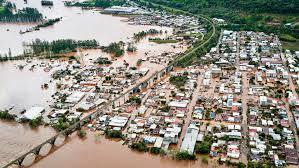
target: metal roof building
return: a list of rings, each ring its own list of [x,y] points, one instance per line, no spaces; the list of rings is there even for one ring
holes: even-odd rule
[[[199,128],[193,125],[191,125],[187,128],[185,136],[180,149],[181,152],[186,151],[190,154],[193,154],[197,139],[197,137],[199,132]]]

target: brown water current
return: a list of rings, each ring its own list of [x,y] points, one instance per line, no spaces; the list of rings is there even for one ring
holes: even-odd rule
[[[37,38],[49,41],[68,38],[77,40],[96,39],[102,45],[107,45],[112,42],[122,41],[129,42],[134,33],[153,28],[161,30],[166,30],[171,34],[171,28],[151,26],[139,26],[129,25],[123,21],[127,18],[100,14],[99,11],[91,10],[83,10],[80,8],[69,8],[64,6],[62,1],[58,0],[54,0],[54,7],[42,7],[39,0],[28,0],[28,4],[24,4],[24,0],[9,0],[16,4],[17,8],[30,7],[36,8],[48,18],[52,18],[63,17],[62,21],[41,30],[19,35],[19,31],[23,31],[36,25],[27,23],[26,24],[4,23],[0,23],[0,54],[8,53],[10,47],[12,55],[23,54],[23,42],[29,42]],[[99,167],[120,167],[118,166],[129,167],[168,167],[179,166],[171,160],[154,157],[149,155],[132,152],[121,144],[103,140],[99,143],[95,141],[91,134],[90,137],[84,141],[73,137],[67,144],[39,162],[33,167]],[[13,107],[13,111],[17,114],[23,109],[27,109],[36,105],[45,107],[47,111],[51,100],[51,96],[55,91],[55,87],[54,83],[50,83],[51,77],[51,72],[44,72],[42,67],[36,67],[33,71],[29,70],[30,66],[34,65],[40,65],[41,61],[47,63],[47,60],[33,60],[30,64],[25,61],[16,61],[0,63],[0,109],[7,109]],[[34,130],[29,128],[29,126],[13,122],[8,122],[0,121],[0,167],[31,149],[55,134],[54,129],[47,127],[40,127]],[[156,55],[166,52],[178,52],[184,50],[181,48],[173,48],[171,44],[154,44],[145,39],[136,44],[138,51],[134,53],[127,53],[122,57],[119,58],[111,65],[115,67],[123,64],[124,60],[132,66],[136,66],[136,62],[147,53],[150,55]],[[98,50],[86,50],[82,52],[84,56],[83,61],[86,66],[99,56],[110,56]],[[145,62],[140,66],[150,68],[150,74],[164,67],[161,65]],[[49,89],[41,89],[41,85],[48,82]],[[28,65],[22,70],[18,69],[18,65]],[[183,168],[190,163],[182,165]],[[114,161],[119,159],[119,163]]]
[[[71,168],[81,168],[85,167],[92,168],[97,168],[101,167],[106,168],[117,168],[121,167],[126,168],[140,168],[138,167],[147,168],[199,168],[216,167],[216,163],[215,160],[210,162],[209,164],[203,164],[200,158],[196,161],[176,161],[166,157],[155,156],[147,153],[141,153],[132,151],[126,146],[122,145],[122,142],[116,142],[111,140],[107,140],[102,135],[100,138],[96,138],[94,133],[89,132],[87,138],[82,140],[75,135],[69,138],[69,142],[64,145],[54,152],[46,157],[40,160],[31,167],[34,168],[52,168],[56,167]],[[222,166],[217,165],[218,168]]]
[[[72,39],[81,40],[96,39],[102,45],[107,45],[112,42],[123,40],[126,41],[127,37],[131,37],[135,33],[152,28],[152,26],[143,26],[129,25],[125,22],[122,21],[127,18],[121,17],[113,17],[109,15],[102,15],[99,11],[89,10],[82,10],[81,8],[65,7],[62,1],[58,0],[54,0],[54,6],[50,8],[41,6],[40,0],[28,0],[28,4],[24,4],[24,0],[9,0],[16,4],[17,8],[30,7],[37,8],[46,18],[54,18],[63,17],[63,20],[51,26],[32,32],[23,34],[19,34],[20,31],[23,31],[36,25],[31,23],[25,24],[16,24],[14,23],[0,24],[0,54],[8,53],[10,47],[13,56],[14,55],[23,54],[23,42],[30,42],[38,38],[42,40],[50,41],[60,39]]]

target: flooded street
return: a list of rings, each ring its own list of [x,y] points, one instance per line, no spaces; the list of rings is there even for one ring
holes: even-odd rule
[[[23,53],[23,43],[32,41],[37,38],[49,41],[60,39],[70,39],[81,40],[94,39],[98,41],[100,45],[107,45],[112,42],[122,41],[126,42],[130,41],[134,33],[153,28],[171,33],[172,29],[163,27],[130,25],[124,21],[127,18],[101,14],[97,11],[91,10],[84,10],[75,7],[71,8],[65,7],[62,1],[58,0],[54,0],[54,7],[50,8],[41,6],[40,1],[32,0],[28,0],[28,4],[24,4],[23,0],[10,0],[15,3],[18,9],[25,7],[33,7],[38,9],[46,18],[53,18],[64,17],[61,21],[52,26],[42,28],[38,31],[22,34],[18,33],[36,25],[27,23],[26,24],[4,23],[0,23],[0,54],[7,54],[10,48],[13,56],[18,55]],[[51,82],[51,73],[54,71],[46,72],[39,65],[43,62],[50,62],[47,60],[35,60],[29,63],[23,61],[12,61],[0,63],[0,109],[12,109],[13,113],[19,115],[20,111],[35,106],[41,106],[46,108],[46,112],[49,112],[48,108],[51,100],[51,95],[56,92],[55,82]],[[179,165],[174,162],[156,157],[131,152],[128,148],[119,144],[104,140],[99,144],[94,142],[93,135],[84,141],[75,138],[52,155],[44,159],[33,167],[59,167],[63,164],[67,167],[97,167],[100,165],[107,167],[117,167],[120,165],[127,167],[133,167],[137,164],[143,167],[148,165],[152,167],[154,163],[156,167],[175,167]],[[1,135],[0,140],[0,167],[31,149],[45,140],[54,135],[56,131],[49,127],[40,127],[33,131],[29,126],[13,122],[8,122],[0,121],[0,131]],[[138,59],[144,59],[145,53],[149,56],[153,56],[161,54],[165,52],[181,52],[186,48],[175,48],[170,44],[157,44],[149,41],[145,38],[136,44],[137,52],[131,53],[125,53],[124,56],[118,58],[111,66],[115,67],[121,65],[126,61],[131,66],[136,66]],[[103,56],[111,58],[109,54],[101,52],[101,50],[83,50],[83,61],[84,65],[90,65],[98,56]],[[163,68],[165,66],[147,61],[141,64],[140,68],[150,68],[149,75]],[[42,89],[40,86],[46,83],[50,86],[46,89]],[[32,65],[36,65],[33,71],[29,70]],[[82,159],[82,151],[87,158]],[[122,162],[113,162],[116,158]],[[21,71],[19,65],[25,66]],[[187,165],[182,165],[179,167],[184,167]],[[98,158],[102,158],[100,162]]]

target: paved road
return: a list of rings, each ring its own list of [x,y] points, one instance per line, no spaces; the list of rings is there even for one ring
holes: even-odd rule
[[[296,141],[296,145],[297,151],[299,154],[299,140],[298,136],[295,122],[294,117],[292,111],[290,111],[290,109],[289,104],[287,100],[285,100],[286,104],[286,106],[288,117],[290,124],[290,126],[292,130],[294,133],[294,134]],[[295,89],[296,88],[294,84],[290,74],[289,75],[289,88],[292,92],[294,96],[298,99],[299,98],[297,93]],[[287,61],[283,53],[282,54],[282,49],[280,46],[281,58],[285,67],[288,71],[289,73],[289,69],[287,65]]]
[[[180,11],[183,13],[190,15],[192,15],[205,20],[212,26],[212,32],[208,39],[199,45],[194,47],[189,51],[183,55],[179,57],[176,58],[170,66],[174,65],[178,60],[191,54],[195,53],[197,50],[198,49],[202,47],[206,44],[210,42],[211,39],[215,36],[216,30],[215,26],[211,20],[211,19],[203,15],[194,15],[191,13],[179,10],[176,11]],[[114,99],[107,102],[101,109],[108,108],[113,104],[111,103],[116,102],[121,99],[125,96],[130,92],[133,90],[131,89],[129,89]],[[45,142],[35,147],[31,150],[26,153],[15,160],[14,160],[3,167],[8,167],[12,165],[17,162],[20,158],[22,158],[31,153],[37,148],[48,141],[47,139]],[[153,78],[159,73],[165,70],[165,68],[161,69],[163,70],[158,71],[143,81],[144,82],[146,82]],[[95,112],[90,114],[82,119],[80,120],[83,121],[88,120],[88,119],[96,113],[97,113],[97,111]],[[129,88],[134,88],[140,86],[141,82],[137,84]],[[56,134],[54,137],[65,133],[66,130]],[[81,122],[78,122],[68,128],[70,129],[74,126]],[[163,7],[164,8],[171,9],[173,10],[177,10],[175,9],[164,6]]]
[[[197,78],[197,84],[198,84],[196,88],[194,90],[191,101],[190,102],[188,105],[188,107],[186,115],[184,119],[185,122],[182,128],[181,136],[180,137],[178,142],[178,146],[180,147],[184,137],[186,133],[186,131],[189,125],[191,120],[192,120],[193,107],[195,107],[197,100],[199,92],[200,93],[199,91],[202,79],[202,75],[199,75]]]
[[[241,96],[242,106],[242,122],[241,127],[242,125],[242,131],[243,137],[241,143],[241,162],[247,164],[248,162],[248,157],[247,159],[248,154],[247,137],[248,127],[247,118],[248,104],[247,106],[248,100],[248,95],[249,83],[246,72],[242,72],[242,92]],[[237,44],[236,63],[236,72],[239,73],[240,71],[240,35],[238,32],[237,37]]]

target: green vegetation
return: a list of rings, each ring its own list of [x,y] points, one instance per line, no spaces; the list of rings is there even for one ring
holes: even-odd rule
[[[66,76],[71,74],[71,71],[68,69],[60,69],[62,70],[58,70],[54,72],[51,76],[53,79],[60,79],[65,77]]]
[[[223,109],[221,108],[217,108],[215,112],[218,114],[219,114],[223,113]]]
[[[54,19],[50,19],[45,22],[42,23],[34,27],[36,29],[37,29],[50,26],[53,25],[58,22],[61,21],[62,18],[56,18]]]
[[[98,7],[105,8],[113,6],[123,6],[121,5],[125,4],[125,0],[85,0],[87,1],[80,2],[76,2],[66,1],[65,4],[66,6],[70,6],[87,7]]]
[[[192,37],[202,38],[203,34],[196,33],[193,33],[189,34],[179,34],[175,35],[178,37],[182,37],[187,40],[188,39],[190,39]]]
[[[209,158],[206,156],[202,156],[202,163],[207,164],[209,163]]]
[[[205,34],[204,39],[198,42],[193,45],[195,49],[193,51],[192,48],[185,52],[188,54],[186,54],[181,57],[179,57],[178,62],[175,64],[180,67],[185,67],[196,63],[201,64],[206,63],[202,60],[200,60],[201,56],[202,56],[208,52],[209,52],[212,47],[216,46],[218,39],[220,35],[219,30],[216,30],[216,32],[214,36],[206,43],[203,42],[205,42],[211,37],[212,33],[212,31],[210,31],[206,36]]]
[[[280,36],[284,34],[290,35],[295,38],[299,40],[299,33],[296,29],[296,24],[293,23],[298,22],[299,16],[299,9],[298,4],[296,0],[279,1],[275,0],[256,0],[252,1],[242,0],[196,0],[153,0],[150,2],[142,0],[133,0],[144,6],[153,7],[160,9],[166,9],[171,12],[180,14],[184,11],[189,12],[193,14],[201,14],[209,16],[211,18],[215,17],[225,19],[228,24],[221,26],[224,28],[238,31],[239,30],[260,31],[268,33],[274,33],[280,35]],[[294,26],[285,26],[286,23],[292,23]]]
[[[295,38],[292,36],[288,34],[283,34],[279,36],[280,40],[290,42],[296,42],[296,38]]]
[[[57,123],[56,123],[52,126],[58,131],[62,131],[68,128],[70,125],[67,120],[65,116],[63,116],[59,118]]]
[[[0,119],[5,120],[10,120],[8,121],[14,120],[16,116],[11,114],[10,115],[8,111],[0,111]]]
[[[175,85],[177,88],[183,87],[187,81],[188,79],[188,77],[186,76],[171,76],[169,80],[171,84]]]
[[[111,62],[108,58],[104,57],[105,58],[102,57],[97,58],[94,62],[94,63],[102,65],[105,64],[112,64],[112,60]]]
[[[2,6],[0,6],[0,15],[1,15],[5,12],[5,8]]]
[[[168,39],[154,38],[149,38],[149,41],[152,42],[159,44],[173,43],[177,43],[179,41],[177,40],[172,39]]]
[[[269,0],[256,0],[252,1],[242,0],[205,0],[191,0],[187,1],[183,0],[152,0],[151,2],[164,5],[173,7],[196,13],[205,12],[210,14],[214,12],[228,12],[233,13],[237,11],[243,11],[253,13],[267,13],[294,14],[299,13],[298,8],[296,5],[296,1],[292,0],[285,1]]]
[[[42,5],[49,6],[53,6],[53,1],[47,0],[42,0],[41,3]]]
[[[164,112],[169,112],[170,108],[171,107],[166,105],[158,109],[161,111]]]
[[[43,119],[40,115],[40,117],[38,117],[35,119],[33,119],[29,121],[29,125],[31,128],[35,128],[38,127],[38,126],[43,124]]]
[[[271,163],[270,161],[260,162],[255,162],[249,161],[248,164],[248,166],[246,167],[251,168],[274,168],[275,166],[274,164],[273,166],[273,162]]]
[[[195,149],[195,153],[200,154],[208,154],[210,153],[210,149],[213,142],[213,137],[207,136],[205,136],[203,142],[201,142],[197,144],[196,143]]]
[[[293,51],[298,51],[299,49],[299,40],[296,40],[296,42],[288,42],[282,41],[282,45],[284,49],[287,49]]]
[[[99,45],[97,41],[95,40],[80,40],[78,41],[70,39],[64,39],[56,40],[51,42],[45,41],[41,41],[40,39],[36,39],[36,40],[31,42],[30,44],[27,44],[33,52],[35,54],[40,54],[46,52],[53,52],[54,54],[58,54],[71,52],[75,52],[77,48],[87,48],[85,49],[97,48]]]
[[[114,42],[105,47],[106,46],[102,46],[101,48],[103,51],[104,52],[114,54],[115,57],[119,57],[123,55],[124,53],[124,42],[121,41],[117,43],[115,42]]]
[[[247,165],[241,162],[236,162],[229,160],[224,161],[226,162],[222,162],[220,158],[218,159],[218,163],[222,164],[225,163],[227,167],[243,168],[245,168],[247,167]],[[256,168],[264,168],[262,167],[255,167]],[[253,167],[251,167],[251,168],[255,168]]]
[[[155,29],[150,29],[147,31],[143,31],[136,33],[134,33],[133,37],[135,41],[139,41],[145,37],[149,35],[154,35],[163,33],[161,32],[163,31],[159,31]]]
[[[41,13],[36,9],[27,7],[19,10],[16,10],[16,5],[10,2],[6,2],[5,0],[1,0],[0,3],[0,22],[36,22],[41,21],[43,17]]]
[[[137,51],[137,47],[133,45],[135,44],[132,43],[128,43],[127,51],[129,52],[133,52]]]
[[[158,155],[158,154],[163,155],[165,154],[165,151],[161,148],[155,147],[151,147],[149,151],[150,151],[151,154]]]
[[[135,64],[138,66],[140,66],[142,63],[142,59],[138,59],[137,63]]]
[[[131,146],[130,145],[131,149],[136,150],[140,152],[147,152],[149,149],[144,142],[136,142],[138,143],[133,143]]]
[[[82,138],[86,137],[87,133],[83,130],[82,129],[77,131],[77,135],[81,138]]]
[[[132,96],[132,98],[131,96],[127,102],[128,103],[135,103],[139,105],[140,105],[142,101],[141,98],[140,98],[136,96]]]
[[[175,155],[175,159],[178,160],[196,160],[196,155],[192,154],[190,154],[186,151],[182,151],[184,152],[177,152]]]
[[[106,134],[108,138],[123,138],[122,132],[117,130],[107,130],[109,129],[105,130],[105,134]]]
[[[196,153],[203,154],[209,154],[210,150],[210,144],[206,143],[201,143],[197,145],[196,145],[195,149]]]

